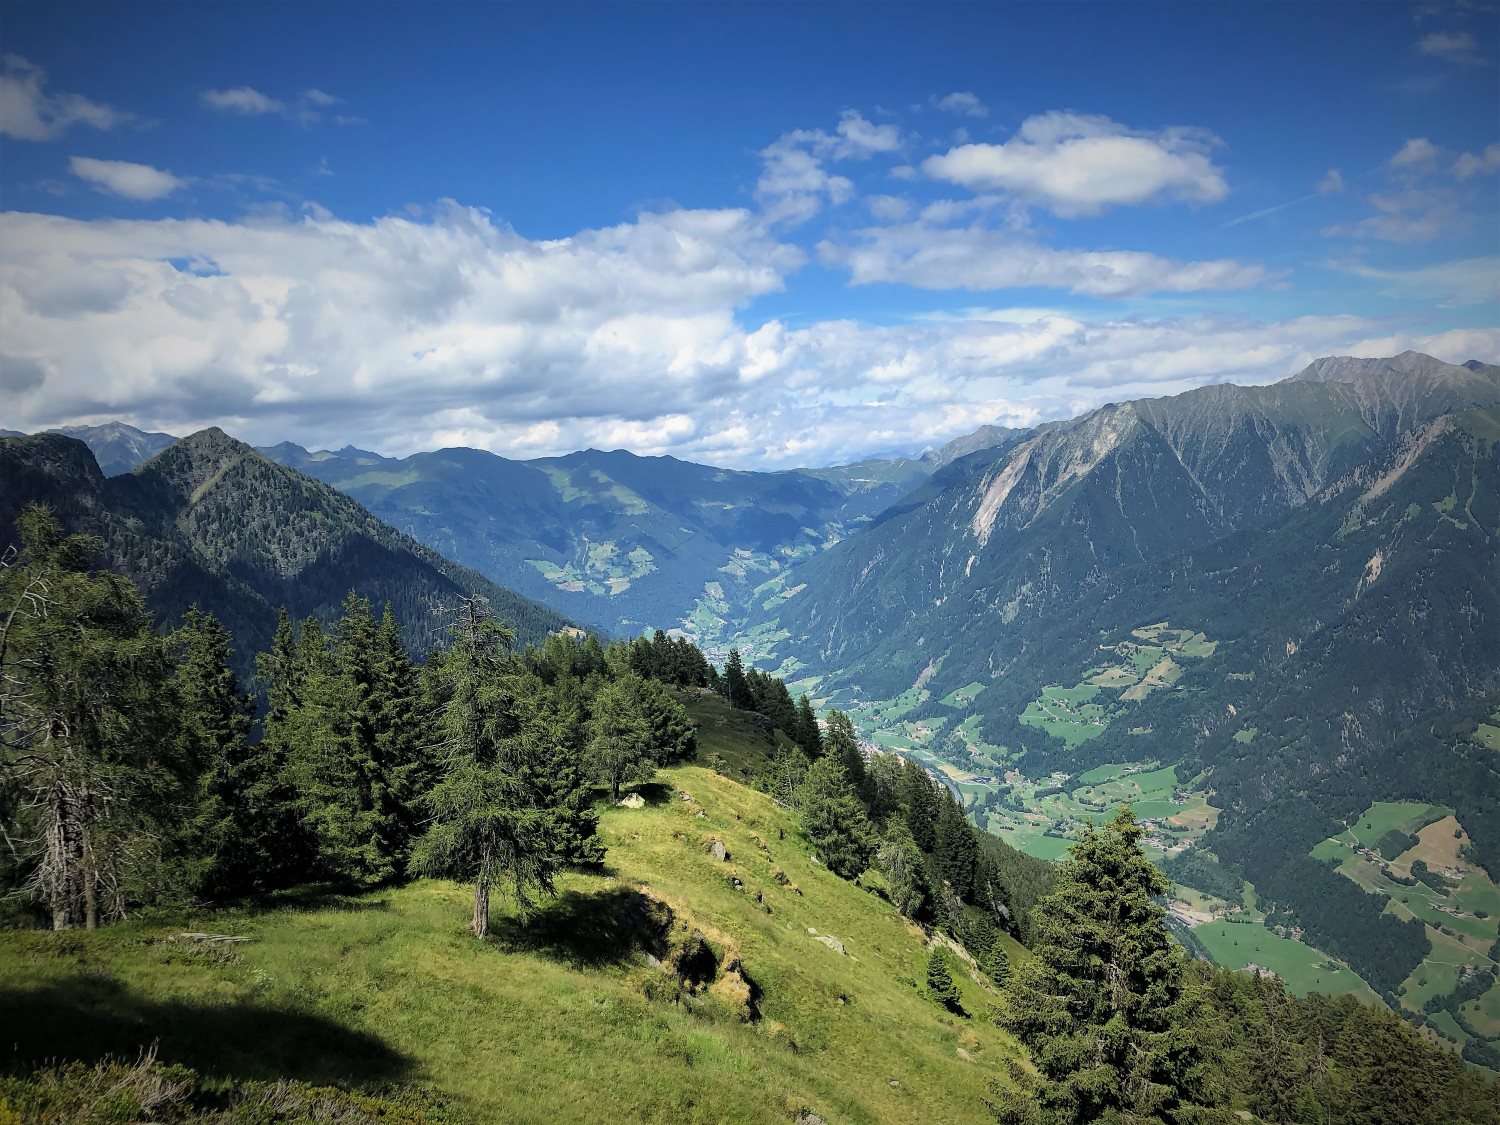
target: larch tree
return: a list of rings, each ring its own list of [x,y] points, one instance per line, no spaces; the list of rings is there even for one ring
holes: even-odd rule
[[[627,783],[649,780],[657,768],[652,745],[652,730],[640,702],[640,679],[631,672],[622,677],[602,685],[593,698],[589,723],[588,759],[596,774],[609,785],[612,799],[618,803],[622,786]]]
[[[88,568],[99,543],[88,536],[65,536],[48,510],[33,504],[16,519],[21,542],[0,564],[0,807],[10,848],[18,855],[30,890],[48,909],[54,929],[96,925],[109,917],[122,917],[130,900],[148,897],[176,831],[187,771],[181,756],[162,642],[152,634],[140,598],[127,578]]]
[[[433,698],[441,766],[440,778],[420,803],[429,817],[427,830],[414,847],[410,865],[415,872],[469,881],[474,887],[471,931],[481,939],[488,933],[491,887],[499,881],[509,886],[523,921],[539,894],[551,893],[555,874],[567,860],[571,844],[567,815],[536,782],[547,732],[528,719],[533,703],[525,698],[520,671],[506,655],[513,633],[492,620],[485,599],[476,596],[463,599],[450,646],[430,658],[428,680]]]
[[[1139,1122],[1179,1122],[1220,1101],[1216,1031],[1200,993],[1185,981],[1181,953],[1171,944],[1159,899],[1171,886],[1140,849],[1143,831],[1126,805],[1109,825],[1085,828],[1059,869],[1056,889],[1035,907],[1035,956],[1013,972],[999,1022],[1030,1048],[1041,1080],[998,1094],[990,1104],[998,1120],[1079,1123],[1107,1120]]]

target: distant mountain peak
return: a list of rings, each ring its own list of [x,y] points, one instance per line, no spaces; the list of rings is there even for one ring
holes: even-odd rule
[[[159,432],[148,432],[119,421],[111,421],[99,425],[61,427],[48,431],[84,442],[93,453],[104,476],[117,476],[131,471],[178,440],[175,435]]]
[[[1358,382],[1366,379],[1398,375],[1413,375],[1429,377],[1441,377],[1445,375],[1467,378],[1463,373],[1483,374],[1487,365],[1472,361],[1463,365],[1450,364],[1425,353],[1410,349],[1392,357],[1377,357],[1331,356],[1317,359],[1301,371],[1289,377],[1283,382]]]

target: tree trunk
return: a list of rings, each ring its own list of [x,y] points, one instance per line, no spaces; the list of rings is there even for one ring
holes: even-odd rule
[[[620,799],[620,790],[621,784],[620,779],[616,776],[611,776],[611,782],[612,800],[617,804]]]
[[[85,929],[93,930],[98,928],[97,884],[98,880],[97,873],[92,870],[85,870],[82,874],[85,914]]]
[[[489,876],[487,872],[481,874],[475,888],[473,915],[471,929],[475,936],[482,939],[487,935],[489,920]]]

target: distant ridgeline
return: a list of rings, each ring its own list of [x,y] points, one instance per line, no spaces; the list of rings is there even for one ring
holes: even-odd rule
[[[66,531],[91,534],[102,542],[101,562],[134,580],[159,624],[176,623],[191,604],[217,616],[238,641],[238,668],[248,671],[248,653],[267,648],[279,606],[296,618],[313,617],[330,624],[351,588],[377,605],[391,604],[413,650],[423,654],[441,640],[461,596],[482,594],[524,643],[539,643],[550,631],[570,627],[567,618],[452,562],[382,522],[338,491],[270,460],[214,428],[178,441],[126,474],[106,477],[83,440],[52,434],[0,439],[0,542],[15,544],[15,518],[31,502],[48,505]]]

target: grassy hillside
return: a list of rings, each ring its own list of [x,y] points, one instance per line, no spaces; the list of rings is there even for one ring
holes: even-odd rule
[[[269,911],[201,911],[139,919],[95,932],[0,934],[0,1018],[10,1062],[126,1053],[159,1039],[160,1058],[226,1078],[285,1076],[321,1083],[416,1083],[447,1097],[458,1120],[787,1122],[805,1107],[832,1121],[973,1121],[1000,1058],[1019,1049],[984,1017],[993,999],[988,988],[957,972],[967,1019],[938,1008],[919,991],[927,952],[922,935],[870,889],[841,881],[814,862],[789,813],[760,794],[700,766],[662,771],[644,809],[605,808],[600,829],[609,847],[606,873],[565,877],[559,898],[524,926],[499,909],[489,943],[468,937],[466,888],[433,881],[356,897],[288,901]],[[185,931],[245,935],[244,943],[220,944],[180,939]],[[689,980],[652,964],[675,959]],[[697,933],[712,952],[688,957]],[[722,862],[707,850],[714,839],[728,850]]]

